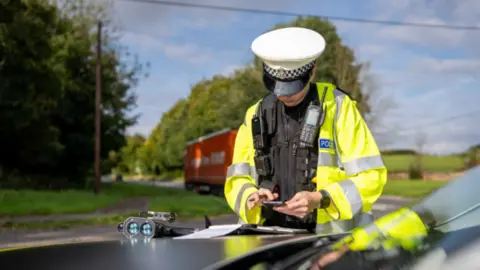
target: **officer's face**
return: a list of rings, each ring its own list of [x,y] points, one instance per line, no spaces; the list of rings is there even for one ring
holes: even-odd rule
[[[308,88],[307,86],[305,89],[304,89],[300,92],[293,95],[287,96],[279,96],[278,99],[279,100],[285,104],[286,106],[290,107],[298,105],[304,98],[307,92]]]
[[[286,106],[291,107],[298,105],[305,97],[307,93],[310,86],[307,84],[305,88],[300,92],[296,94],[288,96],[281,96],[277,97],[278,99],[279,100],[283,102]],[[313,68],[312,75],[310,78],[309,82],[313,82],[314,80],[317,69],[317,63]]]

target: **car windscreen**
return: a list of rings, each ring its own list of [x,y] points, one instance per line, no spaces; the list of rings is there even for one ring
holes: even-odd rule
[[[416,204],[413,208],[420,209],[432,215],[435,222],[436,229],[445,232],[460,230],[480,225],[480,165],[469,170],[440,189],[434,192]]]

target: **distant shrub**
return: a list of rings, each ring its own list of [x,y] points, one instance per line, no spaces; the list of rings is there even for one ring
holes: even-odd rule
[[[480,164],[480,150],[477,148],[471,148],[464,156],[464,165],[467,170],[472,168]]]
[[[421,167],[417,164],[411,164],[408,169],[409,179],[414,180],[419,180],[423,179],[423,171]]]
[[[416,151],[407,149],[398,149],[394,150],[386,150],[382,151],[382,155],[415,155],[416,153]]]

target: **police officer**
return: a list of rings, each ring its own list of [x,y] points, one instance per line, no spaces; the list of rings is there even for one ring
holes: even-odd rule
[[[241,223],[315,230],[319,233],[329,233],[349,231],[355,227],[372,222],[372,206],[381,194],[387,178],[387,171],[373,136],[349,95],[333,84],[314,81],[319,57],[326,48],[325,40],[318,32],[298,27],[289,27],[268,32],[256,38],[252,44],[252,50],[263,62],[263,83],[270,93],[248,109],[244,121],[237,133],[232,163],[228,169],[224,192],[228,204],[238,215]],[[266,205],[265,201],[284,201],[284,205],[276,206]]]

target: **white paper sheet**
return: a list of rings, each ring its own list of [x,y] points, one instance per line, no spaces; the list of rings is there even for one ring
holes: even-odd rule
[[[256,231],[268,232],[285,234],[304,233],[308,232],[306,231],[308,230],[300,229],[295,229],[283,227],[275,226],[258,226],[256,229]]]
[[[189,234],[184,236],[174,237],[174,239],[205,239],[217,237],[224,236],[233,232],[238,229],[243,225],[241,224],[233,224],[229,225],[213,225],[206,229]]]

